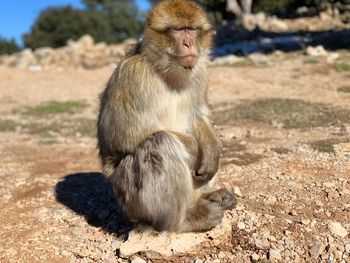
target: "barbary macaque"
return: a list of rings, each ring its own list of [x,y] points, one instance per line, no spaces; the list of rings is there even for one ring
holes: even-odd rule
[[[113,190],[118,202],[131,220],[152,225],[158,231],[173,231],[177,232],[204,231],[211,229],[220,223],[226,210],[236,206],[236,198],[225,188],[213,191],[214,177],[218,169],[221,144],[208,118],[209,112],[207,104],[207,77],[206,64],[212,41],[212,29],[203,10],[195,3],[185,0],[165,0],[152,8],[148,14],[142,40],[139,46],[119,63],[101,96],[100,109],[98,120],[98,146],[104,172],[113,185]]]

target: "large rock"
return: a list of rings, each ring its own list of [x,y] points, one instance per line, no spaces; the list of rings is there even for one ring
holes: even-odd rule
[[[123,258],[128,258],[137,253],[144,252],[149,257],[164,258],[175,255],[181,255],[190,253],[194,253],[199,249],[198,245],[205,243],[214,245],[218,245],[222,242],[227,242],[231,239],[232,233],[231,224],[227,218],[224,218],[223,222],[212,230],[205,233],[183,233],[179,234],[166,232],[158,233],[151,229],[141,226],[130,232],[128,240],[121,244],[119,252],[119,256]]]
[[[15,56],[13,63],[12,61],[12,66],[14,66],[18,68],[28,68],[32,65],[35,65],[37,62],[36,58],[33,53],[31,49],[27,48],[18,53],[17,53],[13,56]]]
[[[348,233],[347,234],[347,230],[341,225],[341,223],[333,221],[330,221],[328,224],[328,228],[333,236],[336,236],[342,238],[346,237]]]

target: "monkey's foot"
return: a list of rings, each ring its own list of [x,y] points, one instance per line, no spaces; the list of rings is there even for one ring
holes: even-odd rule
[[[222,207],[227,210],[230,210],[236,207],[237,203],[237,201],[236,197],[225,188],[222,188],[218,190],[207,194],[206,195],[204,198],[212,202],[217,203]]]

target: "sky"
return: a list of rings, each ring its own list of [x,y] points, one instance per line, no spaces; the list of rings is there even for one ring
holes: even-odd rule
[[[27,32],[29,32],[31,26],[40,12],[42,10],[50,6],[59,6],[71,4],[73,7],[82,8],[83,6],[79,0],[12,0],[8,1],[4,0],[6,1],[1,1],[0,12],[0,37],[4,37],[8,39],[14,38],[18,43],[22,44],[22,35]],[[140,10],[144,11],[149,8],[149,3],[145,0],[135,0],[136,4],[139,6]]]

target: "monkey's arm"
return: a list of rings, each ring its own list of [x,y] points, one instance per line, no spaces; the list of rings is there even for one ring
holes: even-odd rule
[[[196,174],[194,178],[199,184],[204,184],[210,180],[216,173],[218,169],[219,158],[221,153],[222,144],[209,120],[206,116],[201,116],[196,119],[194,123],[194,134],[196,138],[198,145],[198,149],[197,166],[195,170]]]

